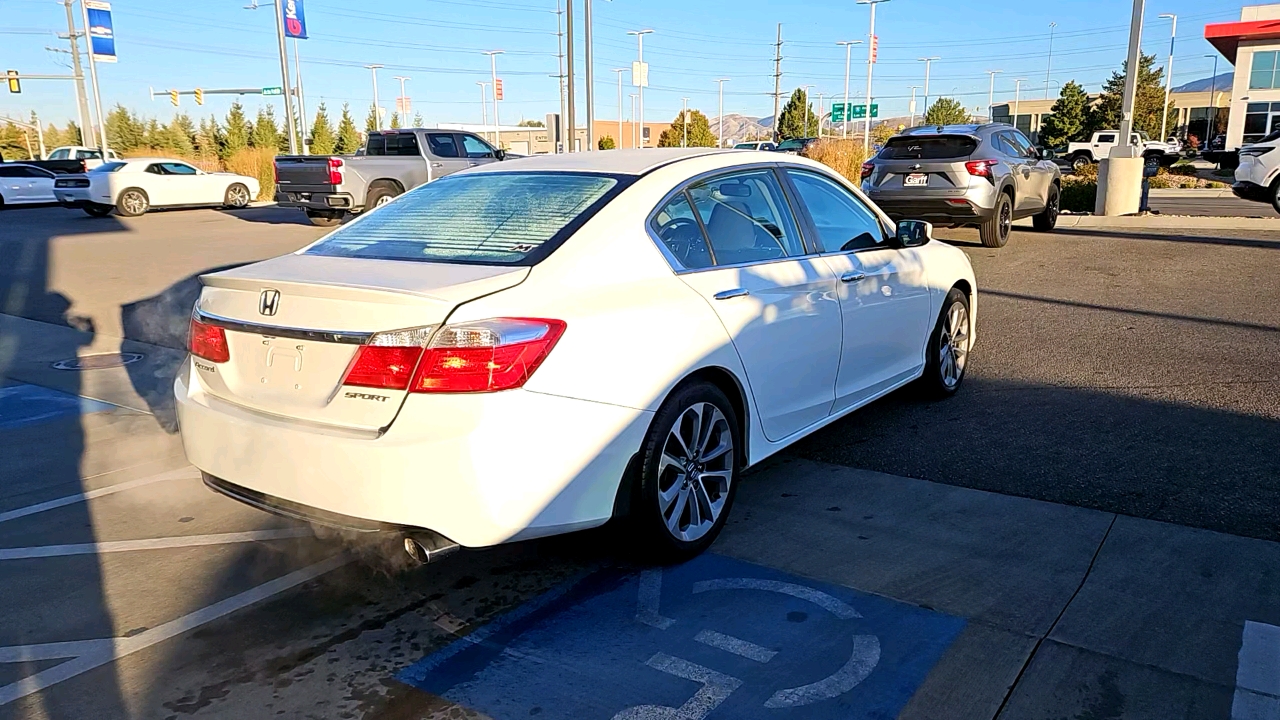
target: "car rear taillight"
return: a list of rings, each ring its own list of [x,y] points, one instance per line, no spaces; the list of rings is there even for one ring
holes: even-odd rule
[[[394,390],[406,390],[425,348],[435,330],[435,326],[380,333],[375,334],[366,345],[360,347],[343,380],[343,385],[349,385]]]
[[[499,318],[477,322],[446,326],[437,333],[424,355],[410,388],[411,392],[430,393],[466,393],[499,391],[521,387],[546,358],[564,332],[566,324],[559,320],[519,318]]]
[[[328,160],[328,184],[333,185],[340,185],[343,181],[343,175],[342,170],[344,162],[341,158],[331,157]]]
[[[996,165],[999,161],[992,159],[969,161],[965,163],[966,169],[970,175],[981,177],[992,178],[992,167]]]
[[[874,171],[875,167],[873,163],[869,162],[864,162],[861,167],[861,179],[864,180],[868,179]]]
[[[229,361],[230,357],[226,335],[223,328],[202,322],[194,318],[191,321],[189,339],[189,350],[194,356],[216,363],[223,363]]]
[[[273,182],[278,185],[279,183],[279,171],[278,164],[273,162]]]

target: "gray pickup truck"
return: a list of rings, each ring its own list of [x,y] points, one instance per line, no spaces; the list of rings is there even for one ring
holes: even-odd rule
[[[280,156],[275,159],[276,189],[275,199],[280,206],[302,208],[313,224],[324,226],[336,225],[347,215],[378,207],[410,189],[443,176],[478,165],[507,159],[506,151],[495,148],[474,134],[460,131],[413,128],[370,132],[363,152],[348,156]]]

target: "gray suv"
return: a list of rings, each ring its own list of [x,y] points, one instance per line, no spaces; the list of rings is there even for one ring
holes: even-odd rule
[[[1046,232],[1053,230],[1060,210],[1061,174],[1050,153],[1036,147],[1019,131],[1009,124],[992,124],[915,127],[889,139],[879,153],[862,165],[862,190],[895,221],[904,218],[920,219],[944,226],[978,226],[983,246],[1001,248],[1007,243],[1013,219],[1031,216],[1036,230]]]

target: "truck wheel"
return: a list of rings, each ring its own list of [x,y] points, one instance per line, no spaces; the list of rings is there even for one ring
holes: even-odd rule
[[[378,184],[370,188],[366,200],[365,207],[366,211],[375,209],[386,204],[396,197],[401,193],[398,188],[385,184]]]
[[[341,215],[326,211],[306,210],[306,215],[312,224],[321,227],[330,227],[338,225],[341,221]]]
[[[1073,172],[1078,173],[1076,174],[1083,172],[1085,168],[1092,164],[1092,160],[1087,154],[1079,154],[1072,156],[1070,161]]]
[[[1006,246],[1011,230],[1013,207],[1012,200],[1006,192],[1000,192],[995,209],[991,216],[980,227],[980,238],[983,245],[990,248],[1000,248]]]

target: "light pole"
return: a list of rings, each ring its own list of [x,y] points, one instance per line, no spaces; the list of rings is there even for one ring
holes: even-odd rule
[[[688,97],[684,97],[682,100],[683,106],[681,119],[682,129],[682,142],[681,147],[683,148],[687,147],[688,131],[688,126],[689,122],[687,105]]]
[[[636,36],[638,53],[637,58],[637,63],[633,68],[633,85],[637,86],[638,102],[638,112],[640,147],[644,147],[644,116],[643,93],[644,88],[647,83],[647,73],[643,59],[643,36],[655,32],[651,29],[643,29],[636,31],[628,31],[627,34]]]
[[[559,127],[554,129],[557,136],[552,138],[556,153],[563,152],[565,146],[564,131],[566,91],[565,84],[565,63],[562,9],[561,0],[557,0],[557,8],[555,12],[557,19],[558,73],[557,78],[560,94],[559,119]]]
[[[873,70],[876,59],[878,44],[878,40],[875,34],[875,14],[877,5],[888,0],[857,0],[857,4],[869,5],[870,13],[870,18],[868,36],[868,54],[866,108],[866,119],[864,123],[864,134],[863,141],[864,151],[868,151],[870,147],[870,131],[873,101]]]
[[[634,93],[629,93],[630,105],[630,115],[632,130],[631,134],[633,143],[632,148],[639,148],[638,139],[638,126],[636,123],[636,107],[637,95]]]
[[[1216,70],[1219,56],[1216,54],[1209,55],[1207,54],[1203,57],[1212,57],[1214,61],[1213,74],[1211,78],[1210,103],[1210,108],[1212,115],[1212,120],[1206,117],[1206,138],[1204,138],[1204,150],[1212,150],[1212,136],[1216,129],[1216,117],[1217,113],[1216,102]]]
[[[276,0],[274,7],[276,19],[279,52],[280,56],[285,110],[285,114],[289,124],[289,142],[290,154],[296,155],[298,151],[298,145],[293,104],[289,78],[287,54],[285,39],[282,0]],[[94,75],[95,95],[97,83],[92,50],[90,45],[90,68]],[[87,34],[89,27],[86,8],[86,15],[85,28]],[[103,146],[105,159],[106,144],[104,140]],[[105,120],[103,131],[105,139]],[[82,1],[82,8],[86,4]]]
[[[482,125],[487,125],[487,96],[489,84],[480,80],[475,83],[481,88],[482,114]]]
[[[846,49],[846,64],[844,82],[844,93],[843,98],[844,106],[842,138],[847,138],[850,112],[849,103],[849,83],[850,69],[851,47],[856,44],[863,44],[861,40],[853,41],[839,41],[836,45],[843,45]]]
[[[723,148],[724,144],[724,124],[723,101],[723,83],[729,81],[729,78],[719,78],[713,81],[718,84],[718,128],[717,147]]]
[[[990,75],[989,90],[988,113],[988,120],[989,122],[993,121],[993,105],[994,83],[995,75],[1003,72],[1003,70],[989,70],[985,71]]]
[[[1017,78],[1015,81],[1015,102],[1013,110],[1012,124],[1016,129],[1018,122],[1018,115],[1020,104],[1020,87],[1021,83],[1027,80],[1024,78]]]
[[[914,118],[916,110],[916,92],[921,86],[910,86],[911,94],[909,109],[910,116],[909,121],[909,127],[914,127]]]
[[[371,70],[372,75],[373,97],[373,111],[375,122],[375,128],[380,131],[382,129],[381,122],[381,114],[379,104],[377,77],[377,70],[384,66],[380,64],[371,64],[363,67]],[[288,97],[286,91],[286,98]]]
[[[926,57],[918,58],[918,60],[925,63],[925,72],[923,89],[924,101],[924,110],[926,115],[929,108],[929,90],[931,62],[940,59],[940,57],[934,56],[932,57]]]
[[[409,105],[405,89],[405,82],[411,78],[404,76],[393,76],[393,79],[397,79],[400,83],[400,95],[398,105],[398,110],[403,113],[402,124],[405,123],[409,116]]]
[[[575,98],[574,49],[574,33],[573,12],[574,4],[573,0],[569,0],[565,5],[566,15],[566,83],[567,93],[565,118],[562,125],[566,126],[568,135],[565,141],[566,152],[571,153],[575,151],[576,139]]]
[[[309,148],[306,141],[307,134],[306,121],[307,115],[299,55],[298,41],[295,37],[293,41],[294,65],[298,103],[300,148],[303,154],[309,154]]]
[[[1166,73],[1166,83],[1164,103],[1162,111],[1162,116],[1161,135],[1159,139],[1163,142],[1167,137],[1167,130],[1168,110],[1171,90],[1172,70],[1173,66],[1176,35],[1177,14],[1160,14],[1158,18],[1167,18],[1171,20],[1171,30],[1169,55],[1165,71]]]
[[[592,30],[592,0],[584,0],[584,29],[585,89],[587,135],[587,152],[597,150],[594,134],[594,88]],[[572,4],[573,0],[569,0]]]
[[[809,91],[815,85],[809,84],[801,86],[804,91],[803,116],[804,120],[803,133],[805,137],[808,137],[808,120],[810,113]]]
[[[483,51],[482,54],[489,56],[491,60],[491,76],[493,100],[494,120],[494,144],[495,148],[501,149],[500,135],[499,109],[498,104],[499,100],[498,81],[496,74],[496,56],[505,52],[499,49],[494,51]]]
[[[617,73],[618,91],[618,136],[616,140],[616,146],[619,150],[623,148],[623,140],[622,136],[624,131],[623,118],[623,78],[622,73],[626,71],[626,68],[616,68],[612,70]]]
[[[1045,99],[1049,99],[1049,89],[1053,47],[1054,32],[1057,22],[1049,22],[1050,33],[1049,38],[1048,59],[1046,71],[1045,94]]]

